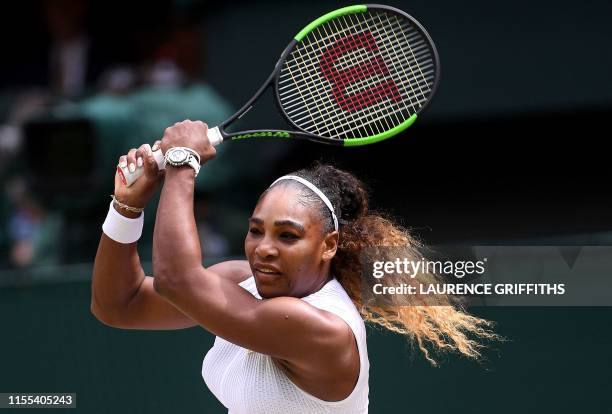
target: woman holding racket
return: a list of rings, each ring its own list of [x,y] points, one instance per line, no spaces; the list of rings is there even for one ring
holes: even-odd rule
[[[155,227],[153,251],[154,278],[145,275],[140,264],[135,243],[141,233],[142,209],[162,180],[151,151],[146,145],[120,158],[120,163],[133,170],[142,164],[145,176],[128,188],[115,176],[115,199],[110,207],[95,262],[92,289],[92,311],[100,321],[115,327],[137,329],[178,329],[199,325],[217,336],[215,343],[204,359],[203,376],[209,388],[232,413],[366,413],[368,409],[368,360],[364,319],[410,337],[433,363],[427,348],[453,350],[470,357],[478,357],[479,344],[467,336],[496,337],[487,329],[490,323],[451,307],[375,305],[362,303],[360,251],[369,246],[401,246],[413,249],[414,243],[408,234],[384,218],[369,213],[366,189],[354,176],[329,166],[319,166],[279,178],[261,196],[250,218],[245,243],[246,260],[226,262],[205,268],[202,264],[200,244],[193,212],[194,182],[199,165],[188,161],[176,162],[176,152],[184,151],[203,165],[216,154],[207,137],[207,126],[200,122],[183,121],[167,129],[161,142],[156,143],[165,155],[167,163]]]

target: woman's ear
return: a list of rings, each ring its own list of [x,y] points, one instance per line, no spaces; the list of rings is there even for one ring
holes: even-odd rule
[[[330,261],[335,255],[337,250],[339,237],[339,231],[334,231],[327,234],[324,239],[323,244],[323,248],[322,261]]]

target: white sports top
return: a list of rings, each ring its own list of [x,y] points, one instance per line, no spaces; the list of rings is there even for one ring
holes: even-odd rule
[[[202,368],[202,375],[209,389],[228,410],[228,414],[318,414],[322,413],[347,414],[362,414],[368,412],[369,372],[365,326],[363,320],[348,295],[336,279],[332,279],[318,291],[301,299],[316,307],[334,313],[344,320],[352,330],[356,339],[360,360],[360,371],[357,383],[351,394],[345,400],[330,402],[319,399],[296,386],[274,362],[270,356],[253,352],[217,337],[213,346],[205,356]],[[261,298],[257,291],[254,278],[251,277],[239,284],[260,300]]]

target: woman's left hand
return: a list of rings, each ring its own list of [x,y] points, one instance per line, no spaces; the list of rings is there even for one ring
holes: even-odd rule
[[[162,152],[165,154],[168,149],[175,147],[187,147],[197,152],[200,156],[202,164],[216,156],[216,149],[211,145],[207,135],[208,131],[208,125],[200,121],[193,121],[187,120],[176,123],[165,130],[161,143]]]

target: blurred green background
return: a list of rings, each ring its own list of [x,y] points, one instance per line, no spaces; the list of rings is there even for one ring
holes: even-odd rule
[[[77,392],[77,413],[225,413],[206,387],[200,373],[202,359],[214,339],[201,328],[169,332],[122,331],[101,325],[89,312],[91,268],[109,198],[116,159],[129,148],[159,138],[165,127],[188,117],[216,124],[246,101],[268,75],[285,45],[300,28],[325,12],[348,4],[341,1],[231,1],[167,0],[149,3],[119,1],[34,0],[4,4],[0,38],[4,57],[0,77],[0,392]],[[433,104],[414,127],[388,142],[348,151],[313,144],[246,140],[221,146],[219,156],[204,169],[198,181],[197,211],[206,257],[239,256],[247,218],[259,194],[276,177],[320,159],[353,171],[373,188],[373,205],[394,215],[426,243],[587,245],[612,243],[612,196],[609,190],[610,159],[606,144],[612,110],[612,54],[611,2],[599,0],[580,3],[548,0],[516,2],[393,0],[385,2],[411,13],[425,26],[436,43],[441,58],[442,80]],[[473,308],[472,312],[497,322],[497,332],[509,339],[486,352],[487,361],[479,364],[450,356],[437,369],[430,366],[403,338],[372,329],[369,338],[371,413],[612,413],[612,340],[610,307],[541,308]],[[81,4],[89,7],[83,27],[92,42],[93,72],[80,94],[58,89],[47,72],[57,24],[50,9],[64,16]],[[240,127],[275,127],[283,125],[269,96],[241,121]],[[143,260],[150,260],[155,201],[146,211],[147,226],[139,247]]]
[[[441,367],[433,368],[399,336],[370,329],[368,340],[370,364],[370,413],[497,413],[501,414],[530,413],[609,413],[611,408],[612,358],[611,308],[474,308],[473,313],[497,321],[497,331],[511,340],[485,351],[487,360],[480,364],[455,357],[442,358]],[[58,284],[44,284],[0,289],[0,314],[2,318],[0,389],[4,392],[77,392],[77,412],[90,413],[168,413],[172,412],[218,414],[226,412],[208,390],[201,376],[201,366],[204,355],[212,344],[214,338],[200,327],[179,331],[153,332],[122,331],[104,326],[89,313],[90,284],[86,281],[74,281]]]

